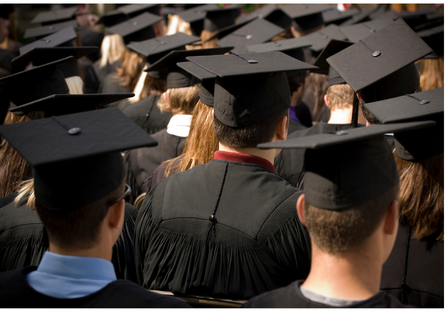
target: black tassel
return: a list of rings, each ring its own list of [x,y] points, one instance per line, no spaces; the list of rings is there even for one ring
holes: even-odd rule
[[[354,95],[353,104],[353,108],[351,122],[353,128],[357,127],[358,120],[359,106],[359,101],[357,96],[355,92]]]

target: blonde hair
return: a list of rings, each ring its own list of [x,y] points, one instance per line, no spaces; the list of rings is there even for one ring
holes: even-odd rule
[[[101,47],[101,57],[99,65],[100,68],[104,67],[108,64],[111,64],[118,60],[125,49],[124,39],[118,34],[113,34],[105,36],[102,42]]]
[[[218,149],[218,141],[216,137],[213,125],[213,119],[212,112],[213,108],[206,105],[199,100],[194,109],[191,124],[190,131],[185,144],[182,154],[176,158],[180,161],[169,161],[165,171],[165,176],[167,177],[174,173],[186,171],[198,165],[207,163],[213,159],[214,152]]]
[[[116,73],[114,76],[121,86],[125,87],[129,93],[130,92],[135,89],[136,85],[138,82],[141,73],[146,63],[142,56],[135,52],[124,49],[124,50],[120,58],[121,62],[121,67],[117,68]]]
[[[219,47],[216,43],[219,39],[216,37],[206,42],[204,42],[204,41],[213,36],[216,32],[217,31],[212,32],[204,29],[201,33],[201,41],[202,45],[198,48],[204,49],[209,48],[214,48]]]
[[[352,107],[354,96],[354,92],[351,87],[347,84],[336,84],[338,85],[333,85],[329,87],[326,93],[328,95],[329,101],[331,105],[331,110],[342,109],[347,108],[347,106],[351,106]]]
[[[192,35],[191,29],[190,27],[190,23],[186,22],[183,20],[177,15],[172,15],[169,19],[166,35],[171,35],[175,34],[179,32],[184,33],[188,35]]]
[[[157,103],[157,105],[161,112],[167,111],[173,113],[173,115],[181,113],[188,114],[192,114],[195,106],[199,99],[199,94],[200,88],[196,85],[187,87],[166,89],[168,90],[162,94]],[[168,98],[168,103],[164,100],[164,96]]]
[[[421,62],[420,78],[420,83],[421,91],[425,91],[442,87],[444,86],[444,57],[443,55],[436,59],[423,59],[419,62]]]
[[[147,72],[145,72],[145,70],[147,67],[147,65],[145,65],[145,66],[141,73],[134,89],[133,92],[136,95],[133,97],[128,99],[131,104],[132,102],[132,104],[139,101],[143,99],[143,98],[141,95],[145,82],[145,80],[147,76]]]
[[[29,179],[20,183],[19,186],[18,194],[14,200],[15,205],[18,206],[18,204],[25,195],[29,194],[29,196],[27,202],[28,207],[32,210],[36,209],[35,208],[35,198],[34,185],[34,181],[33,179]]]
[[[73,76],[71,77],[65,78],[66,83],[69,89],[69,94],[83,94],[83,83],[82,79],[78,76]]]

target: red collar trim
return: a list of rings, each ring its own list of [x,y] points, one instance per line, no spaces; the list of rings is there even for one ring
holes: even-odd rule
[[[264,167],[275,173],[275,169],[272,163],[265,159],[257,156],[247,154],[230,152],[222,151],[216,151],[214,154],[214,159],[231,161],[243,163],[253,164]]]

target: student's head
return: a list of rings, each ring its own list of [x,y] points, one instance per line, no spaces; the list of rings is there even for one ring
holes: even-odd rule
[[[178,88],[170,88],[165,91],[161,96],[157,104],[161,112],[165,111],[170,112],[174,114],[192,114],[195,106],[199,99],[199,86],[195,85],[191,85],[193,86]]]
[[[121,56],[125,48],[124,40],[119,34],[115,34],[105,36],[102,42],[101,47],[101,57],[99,65],[101,68],[106,66],[107,64],[111,64],[118,60]]]
[[[339,109],[352,108],[353,101],[354,97],[354,92],[351,87],[347,84],[337,84],[330,86],[327,90],[325,97],[325,101],[331,111]],[[327,101],[326,99],[327,96]]]
[[[126,49],[125,48],[120,57],[121,65],[118,69],[117,67],[116,76],[120,85],[124,86],[129,92],[133,91],[139,79],[141,73],[146,63],[143,57],[137,53]]]

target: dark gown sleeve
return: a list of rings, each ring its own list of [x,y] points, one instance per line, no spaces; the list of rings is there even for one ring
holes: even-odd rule
[[[83,72],[83,90],[84,94],[88,94],[97,93],[99,86],[99,81],[93,68],[89,63],[81,58],[79,61],[80,64]]]
[[[134,149],[135,150],[130,150],[126,152],[123,160],[124,162],[124,166],[126,170],[126,182],[131,188],[132,189],[130,194],[129,201],[130,203],[134,203],[135,199],[136,201],[137,196],[143,192],[140,188],[136,177],[133,171],[133,166],[134,158],[138,156],[136,155],[137,151]]]

